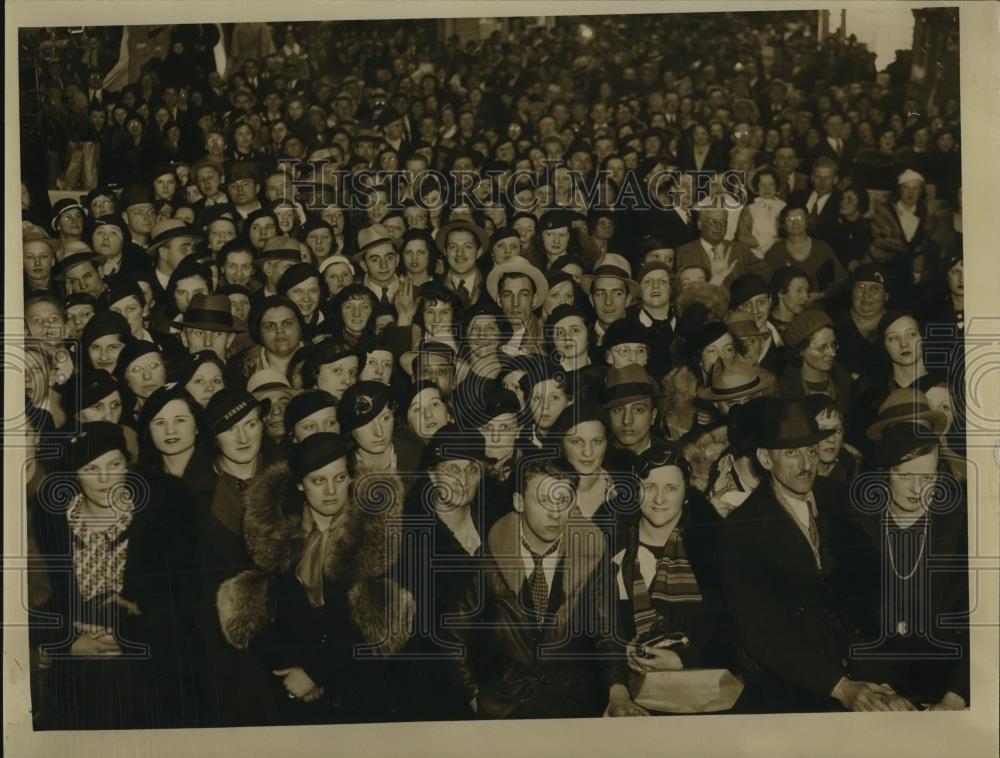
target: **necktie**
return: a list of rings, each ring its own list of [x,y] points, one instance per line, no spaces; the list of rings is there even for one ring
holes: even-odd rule
[[[388,287],[381,287],[381,293],[380,302],[382,306],[389,306],[390,302],[388,295]]]
[[[310,604],[314,608],[324,605],[323,590],[323,561],[322,556],[323,532],[314,526],[305,540],[302,557],[296,568],[296,577],[304,589]]]
[[[459,280],[455,289],[456,294],[462,302],[463,307],[468,307],[470,298],[470,293],[463,280]]]
[[[543,566],[543,560],[550,555],[557,549],[559,542],[554,543],[544,554],[539,554],[530,549],[526,542],[522,540],[522,544],[529,551],[534,563],[534,568],[528,579],[529,590],[531,594],[533,610],[539,624],[542,621],[548,606],[548,593],[549,589]]]
[[[808,537],[817,557],[817,563],[820,563],[820,543],[818,530],[816,522],[817,512],[815,501],[810,494],[806,500],[808,507]]]
[[[817,196],[816,200],[812,204],[809,210],[808,217],[810,224],[816,221],[819,215],[819,197]]]
[[[722,262],[724,257],[723,248],[721,243],[713,247],[713,260],[716,262]]]

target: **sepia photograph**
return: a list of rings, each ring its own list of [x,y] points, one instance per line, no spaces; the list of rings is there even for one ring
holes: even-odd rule
[[[996,9],[953,4],[561,4],[179,4],[14,3],[7,33],[7,199],[5,342],[5,703],[5,742],[13,755],[47,755],[79,744],[86,754],[296,754],[347,754],[625,754],[874,755],[919,742],[907,755],[991,755],[997,744],[997,539],[1000,330],[990,177],[997,112]],[[963,218],[963,185],[975,204]]]

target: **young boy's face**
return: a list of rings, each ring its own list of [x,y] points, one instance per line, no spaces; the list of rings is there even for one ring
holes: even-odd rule
[[[524,494],[515,497],[515,507],[521,514],[529,542],[535,542],[546,545],[556,542],[565,530],[570,511],[575,501],[575,493],[568,481],[545,475],[539,476],[528,477]]]

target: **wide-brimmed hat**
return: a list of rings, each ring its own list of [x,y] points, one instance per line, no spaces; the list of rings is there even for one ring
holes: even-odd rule
[[[580,283],[582,288],[589,293],[595,280],[599,278],[615,278],[621,280],[625,285],[630,295],[634,298],[639,297],[641,291],[639,285],[631,277],[631,267],[625,257],[610,253],[603,256],[590,274],[584,274],[581,278]]]
[[[894,389],[880,406],[878,418],[867,430],[867,436],[874,441],[879,441],[888,428],[900,423],[912,422],[927,427],[934,436],[944,433],[948,425],[948,418],[946,414],[932,409],[925,394],[913,387]],[[930,433],[924,439],[930,438]]]
[[[221,294],[207,295],[199,293],[193,296],[190,304],[182,319],[175,324],[179,327],[186,328],[203,329],[209,331],[237,333],[244,330],[236,325],[231,310],[231,303],[227,295]]]
[[[262,251],[254,260],[254,264],[259,266],[268,261],[286,261],[294,263],[301,263],[302,259],[298,241],[289,236],[278,235],[267,240]]]
[[[720,360],[713,368],[709,381],[709,386],[699,389],[697,393],[698,397],[704,400],[717,401],[732,401],[763,392],[771,386],[771,382],[767,380],[757,368],[740,362],[726,367]]]
[[[396,249],[393,241],[386,228],[381,224],[376,223],[362,229],[357,233],[358,248],[352,256],[355,260],[359,260],[367,251],[381,245],[388,245]]]
[[[605,383],[604,402],[604,408],[609,409],[627,404],[642,399],[654,399],[660,396],[659,387],[643,367],[636,364],[630,364],[621,368],[612,368],[608,371]]]
[[[766,398],[766,406],[760,416],[760,429],[757,442],[758,449],[791,449],[811,446],[835,433],[834,429],[820,430],[817,421],[803,400],[787,400],[776,398]]]
[[[499,303],[499,284],[502,277],[508,274],[516,274],[525,276],[531,279],[534,285],[534,294],[532,302],[532,311],[540,308],[547,297],[549,288],[544,274],[536,267],[522,257],[516,256],[510,260],[493,268],[487,276],[486,285],[488,293],[495,302]]]
[[[189,237],[198,241],[203,237],[200,231],[178,219],[165,219],[156,223],[151,231],[151,240],[147,248],[147,253],[151,253],[165,243],[172,239],[182,237]]]

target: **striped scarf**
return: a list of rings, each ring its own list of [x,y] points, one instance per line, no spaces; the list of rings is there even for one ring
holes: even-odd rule
[[[679,527],[674,529],[667,541],[660,556],[657,560],[654,578],[648,590],[645,581],[637,565],[633,562],[632,599],[634,620],[638,639],[649,636],[659,620],[659,613],[653,605],[654,601],[664,603],[701,602],[702,598],[694,573],[687,558],[683,543],[682,529]]]

